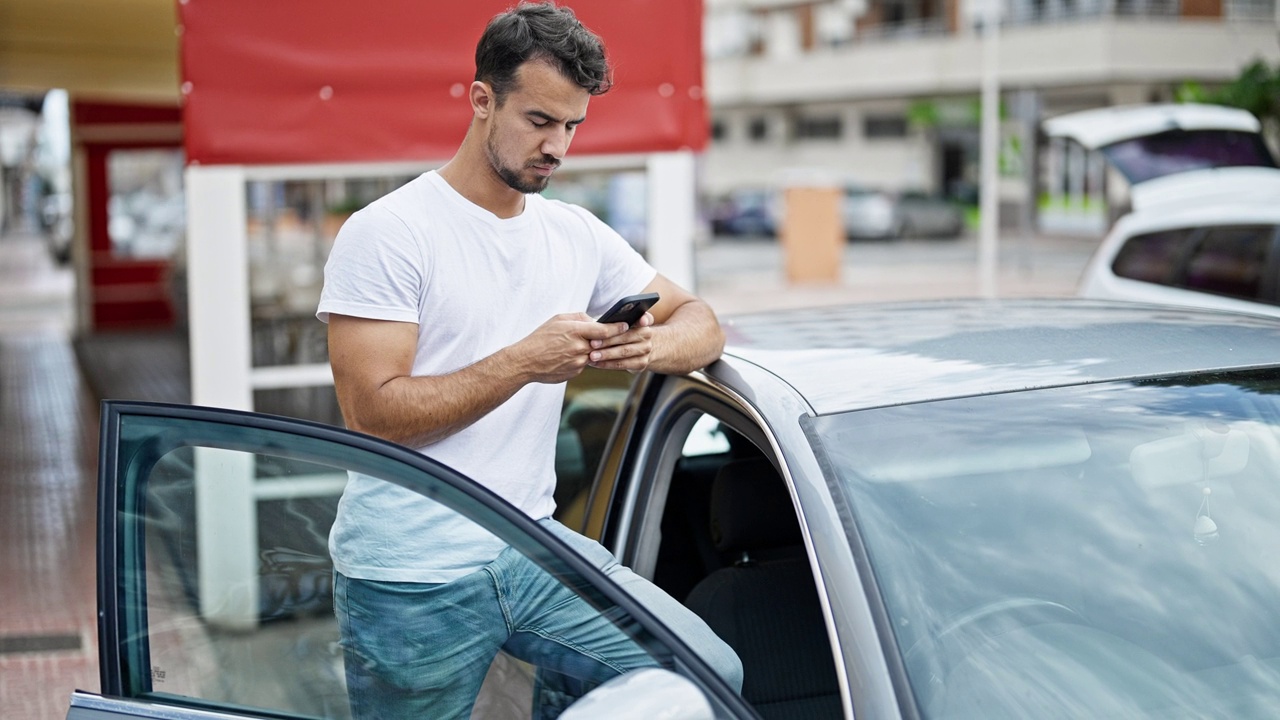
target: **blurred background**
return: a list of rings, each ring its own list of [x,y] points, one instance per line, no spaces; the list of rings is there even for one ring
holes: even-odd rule
[[[108,397],[221,405],[340,423],[327,366],[324,326],[313,318],[325,260],[341,222],[369,202],[444,160],[465,129],[464,83],[470,82],[470,50],[484,18],[506,7],[505,1],[430,10],[469,25],[439,24],[462,44],[436,76],[391,76],[397,95],[380,99],[351,85],[382,70],[339,31],[354,20],[345,5],[323,27],[308,3],[180,0],[0,0],[0,421],[8,436],[0,460],[0,563],[8,578],[0,605],[0,717],[62,717],[71,686],[97,689],[92,557],[97,399]],[[787,306],[971,296],[1075,295],[1086,265],[1116,222],[1133,208],[1130,180],[1107,163],[1103,150],[1045,130],[1047,120],[1086,110],[1196,102],[1245,110],[1273,157],[1280,148],[1280,7],[1275,0],[711,0],[660,4],[587,0],[569,4],[620,53],[617,94],[592,101],[600,108],[546,194],[583,205],[607,221],[665,273],[702,294],[722,315]],[[313,72],[280,59],[281,82],[273,84],[272,42],[322,58]],[[664,45],[628,46],[610,27],[669,32]],[[394,24],[418,3],[384,0],[361,14]],[[820,188],[833,203],[801,206],[790,193],[798,188]],[[644,129],[642,142],[610,122],[623,115]],[[258,48],[259,55],[236,55],[227,38]],[[369,102],[404,113],[393,118],[369,110]]]

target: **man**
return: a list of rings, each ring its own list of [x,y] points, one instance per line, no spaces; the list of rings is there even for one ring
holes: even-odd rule
[[[723,348],[723,335],[709,306],[653,270],[621,237],[584,209],[540,197],[586,116],[590,97],[610,88],[609,70],[600,39],[582,26],[569,9],[547,4],[523,4],[492,19],[477,45],[475,79],[468,92],[474,118],[456,154],[440,171],[427,173],[355,214],[341,230],[328,261],[318,316],[329,323],[329,350],[338,397],[347,426],[413,447],[485,484],[587,556],[676,631],[735,687],[742,685],[738,658],[699,619],[647,581],[618,564],[607,550],[553,521],[554,443],[565,382],[589,366],[613,370],[682,373],[714,363]],[[570,591],[529,581],[546,575],[473,522],[391,483],[355,476],[345,490],[329,543],[336,569],[335,604],[342,631],[350,698],[357,718],[467,717],[491,660],[499,650],[588,684],[655,662]],[[597,323],[593,318],[622,296],[644,291],[660,293],[660,302],[635,325]]]

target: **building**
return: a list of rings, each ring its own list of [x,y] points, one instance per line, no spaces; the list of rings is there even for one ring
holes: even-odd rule
[[[978,186],[979,98],[983,58],[981,0],[706,0],[705,43],[707,96],[710,104],[713,140],[702,165],[704,191],[713,197],[741,187],[776,185],[786,170],[818,167],[856,182],[893,189],[922,188],[974,203]],[[997,73],[1002,91],[1001,214],[1006,220],[1036,206],[1042,224],[1093,233],[1105,225],[1108,178],[1100,158],[1037,139],[1038,121],[1065,112],[1111,105],[1171,101],[1179,84],[1190,80],[1210,85],[1233,79],[1252,60],[1280,61],[1280,21],[1276,0],[1002,0]]]

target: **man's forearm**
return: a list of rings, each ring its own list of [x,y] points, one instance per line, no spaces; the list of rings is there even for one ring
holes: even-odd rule
[[[680,374],[703,368],[718,360],[724,348],[724,334],[711,307],[701,300],[693,300],[679,306],[664,323],[653,326],[653,352],[647,368],[659,373]]]
[[[453,435],[491,412],[515,394],[527,381],[507,366],[502,350],[471,365],[446,375],[394,378],[373,391],[373,397],[348,398],[347,424],[354,429],[412,447],[421,447]]]

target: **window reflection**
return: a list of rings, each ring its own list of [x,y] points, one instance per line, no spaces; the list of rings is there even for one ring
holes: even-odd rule
[[[927,716],[1040,716],[1064,712],[1069,716],[1165,717],[1189,709],[1189,715],[1254,716],[1274,701],[1280,657],[1280,621],[1271,608],[1280,592],[1280,560],[1272,550],[1280,541],[1280,405],[1280,372],[1265,371],[1030,392],[917,405],[821,418],[815,422],[865,544],[914,687]]]

